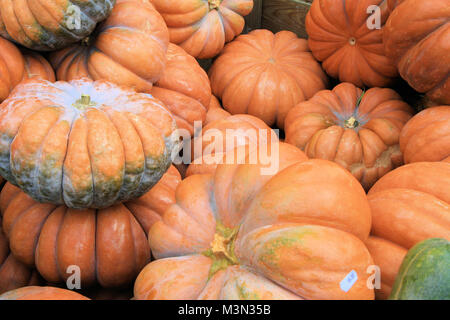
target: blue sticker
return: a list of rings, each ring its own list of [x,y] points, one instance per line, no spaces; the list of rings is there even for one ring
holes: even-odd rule
[[[340,283],[340,287],[344,292],[348,292],[351,288],[356,282],[358,278],[357,275],[356,271],[352,270],[346,276]]]

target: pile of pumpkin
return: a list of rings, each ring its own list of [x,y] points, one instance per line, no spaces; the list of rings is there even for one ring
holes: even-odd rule
[[[290,31],[255,30],[242,36],[246,17],[253,9],[253,0],[93,0],[85,1],[0,1],[0,174],[4,179],[0,199],[0,299],[291,299],[450,299],[450,0],[388,0],[314,0],[305,22],[309,40],[300,39]],[[228,164],[196,162],[187,166],[171,164],[180,147],[178,129],[184,129],[197,142],[196,121],[204,123],[203,131],[241,129],[282,130],[283,136],[276,137],[279,165],[275,173],[261,174],[267,163],[246,161],[268,142],[244,137],[240,145],[223,149],[218,159],[243,147],[244,161]],[[424,111],[414,110],[395,90],[400,76],[423,97]],[[376,28],[369,28],[367,7],[377,5]],[[77,271],[82,291],[65,289]],[[207,75],[196,59],[215,58]],[[215,150],[199,139],[202,150]],[[256,150],[247,147],[254,142]]]

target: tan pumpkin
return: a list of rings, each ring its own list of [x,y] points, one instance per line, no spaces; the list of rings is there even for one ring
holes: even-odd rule
[[[404,162],[407,163],[425,161],[441,161],[450,156],[450,106],[439,106],[426,109],[414,116],[404,127],[400,136],[400,147],[404,156]]]
[[[380,179],[371,189],[368,194],[372,215],[372,229],[371,233],[374,237],[367,244],[376,265],[380,266],[383,284],[378,296],[386,298],[389,294],[399,267],[406,252],[417,243],[428,238],[444,238],[450,241],[450,188],[450,163],[442,162],[417,162],[402,166],[390,172]]]
[[[324,159],[336,162],[352,172],[355,177],[361,182],[364,188],[368,190],[378,179],[391,170],[402,164],[402,156],[399,145],[399,138],[402,127],[411,118],[413,111],[409,105],[402,101],[400,96],[392,89],[373,88],[364,92],[350,83],[341,83],[332,90],[320,91],[311,99],[298,105],[289,112],[285,122],[286,142],[294,145],[305,151],[308,157]]]
[[[73,274],[66,269],[72,265],[79,266],[82,289],[98,284],[104,287],[122,287],[131,284],[139,272],[150,261],[150,251],[146,236],[150,226],[159,219],[166,208],[175,202],[175,189],[181,180],[180,173],[172,166],[159,182],[148,192],[140,198],[104,209],[98,210],[91,209],[79,210],[48,204],[38,203],[16,187],[7,183],[0,195],[0,208],[3,219],[3,229],[10,242],[11,251],[18,260],[29,266],[35,266],[44,279],[51,283],[65,282]]]
[[[0,296],[0,300],[90,300],[90,299],[76,292],[70,290],[54,287],[48,286],[44,287],[36,286],[29,286],[9,291],[1,295]]]
[[[177,202],[166,210],[161,221],[156,222],[150,229],[149,242],[154,256],[158,259],[145,267],[135,281],[134,294],[137,299],[374,299],[374,292],[365,285],[368,278],[366,271],[373,261],[364,243],[369,234],[371,222],[370,210],[365,193],[358,181],[347,171],[334,163],[323,160],[308,160],[300,150],[288,144],[280,143],[279,169],[263,175],[261,169],[268,167],[261,164],[241,164],[219,165],[214,175],[193,175],[185,179],[176,190]],[[353,286],[346,287],[341,283],[349,279],[349,273],[353,275]]]
[[[292,32],[284,31],[274,34],[267,30],[254,30],[248,34],[240,36],[225,47],[210,69],[209,73],[213,94],[220,99],[225,110],[233,114],[249,114],[260,118],[269,126],[275,125],[279,128],[284,129],[284,120],[289,110],[297,104],[310,98],[318,91],[326,88],[327,78],[320,66],[311,54],[306,40],[300,39]]]

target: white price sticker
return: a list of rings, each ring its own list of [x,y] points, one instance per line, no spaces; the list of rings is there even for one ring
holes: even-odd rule
[[[340,287],[344,292],[348,292],[351,288],[356,282],[358,278],[357,275],[356,271],[352,270],[346,276],[340,283]]]

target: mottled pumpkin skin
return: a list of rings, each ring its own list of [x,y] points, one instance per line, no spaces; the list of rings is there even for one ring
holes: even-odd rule
[[[383,43],[383,31],[384,25],[389,15],[387,0],[345,0],[341,1],[329,0],[314,0],[310,10],[307,15],[305,24],[308,35],[308,43],[315,58],[320,61],[327,74],[343,82],[350,82],[360,87],[366,86],[371,87],[384,87],[389,85],[398,74],[394,61],[385,54]],[[380,29],[370,29],[367,24],[369,17],[367,10],[371,5],[376,5],[381,9]]]
[[[197,58],[204,59],[212,58],[220,53],[226,43],[232,40],[242,32],[245,25],[245,21],[243,17],[249,14],[253,8],[253,0],[185,0],[181,2],[177,0],[150,0],[163,17],[169,29],[171,42],[179,45],[191,55]]]
[[[29,286],[7,292],[1,295],[0,296],[0,300],[90,300],[90,299],[80,294],[70,290],[55,287],[45,286],[47,287],[35,286]]]
[[[140,198],[104,209],[97,210],[91,209],[77,210],[55,205],[38,203],[19,189],[8,182],[0,195],[0,208],[3,218],[3,229],[10,243],[11,251],[18,260],[29,266],[35,266],[44,279],[50,283],[64,283],[74,272],[67,273],[68,266],[75,265],[80,266],[81,285],[83,289],[97,285],[108,288],[123,287],[132,284],[139,272],[150,261],[150,251],[146,236],[149,229],[155,222],[161,220],[161,216],[166,209],[175,202],[175,190],[181,179],[177,170],[172,166],[159,182],[148,192]]]
[[[424,110],[414,116],[403,128],[400,137],[400,147],[404,156],[404,163],[427,161],[441,161],[450,157],[450,106],[436,106]]]
[[[305,151],[309,158],[317,158],[334,161],[350,171],[362,184],[366,191],[382,176],[403,163],[399,145],[399,138],[401,130],[406,122],[412,117],[413,111],[409,105],[402,101],[400,96],[392,89],[373,88],[364,92],[350,83],[341,83],[332,90],[324,90],[317,93],[314,97],[307,101],[299,104],[289,112],[285,122],[286,142],[294,145]]]
[[[99,25],[86,41],[51,54],[50,60],[57,74],[57,79],[67,81],[84,77],[89,77],[95,80],[104,79],[117,84],[131,87],[140,92],[150,92],[153,84],[162,76],[166,62],[166,54],[169,41],[169,35],[168,30],[161,16],[147,0],[117,0],[109,18]]]
[[[420,241],[430,238],[438,237],[450,240],[450,188],[450,163],[444,162],[417,162],[402,166],[390,172],[380,179],[371,189],[368,194],[368,198],[372,213],[372,227],[371,234],[375,237],[380,238],[383,246],[381,250],[375,250],[373,245],[367,244],[376,264],[381,267],[381,277],[386,284],[382,288],[380,297],[387,298],[389,295],[402,259],[408,250]],[[383,265],[391,265],[387,268],[383,268]]]
[[[171,153],[177,144],[175,120],[161,102],[148,95],[136,93],[131,89],[120,87],[104,81],[79,80],[52,83],[39,79],[33,79],[19,85],[10,96],[0,107],[0,174],[10,182],[19,187],[40,203],[64,204],[71,208],[104,208],[142,195],[158,182],[171,163]],[[89,103],[82,103],[81,95],[88,95],[90,99]]]
[[[149,233],[149,242],[154,256],[158,259],[145,267],[136,280],[134,289],[135,299],[374,299],[374,292],[366,286],[367,279],[366,268],[374,262],[363,242],[369,235],[371,220],[370,210],[364,190],[355,178],[340,166],[326,160],[306,160],[302,152],[291,145],[280,143],[280,170],[267,175],[261,175],[262,164],[240,164],[219,165],[214,175],[193,175],[185,179],[176,190],[177,202],[166,210],[162,220],[152,226]],[[348,292],[341,290],[340,283],[352,269],[357,273],[358,279]]]
[[[225,110],[233,114],[249,114],[260,118],[270,126],[275,125],[283,130],[285,117],[289,110],[297,104],[310,98],[318,91],[326,88],[327,82],[327,77],[320,66],[311,54],[306,40],[300,39],[292,32],[284,31],[274,34],[268,30],[254,30],[248,34],[240,36],[225,47],[210,69],[209,73],[213,94],[220,99]]]
[[[393,59],[397,66],[401,77],[408,82],[410,86],[420,93],[425,93],[430,100],[437,104],[450,105],[450,51],[448,46],[450,34],[450,0],[423,1],[419,0],[404,0],[394,10],[387,21],[383,33],[386,54]]]
[[[57,50],[66,47],[71,44],[81,40],[93,31],[97,23],[105,19],[110,13],[116,1],[114,0],[90,0],[74,1],[64,0],[56,1],[40,0],[30,1],[0,0],[0,35],[31,49],[45,51]]]
[[[35,77],[39,77],[51,81],[55,81],[55,77],[54,72],[49,63],[40,55],[31,51],[24,54],[12,43],[7,40],[0,37],[0,102],[6,99],[17,84],[23,80]]]

